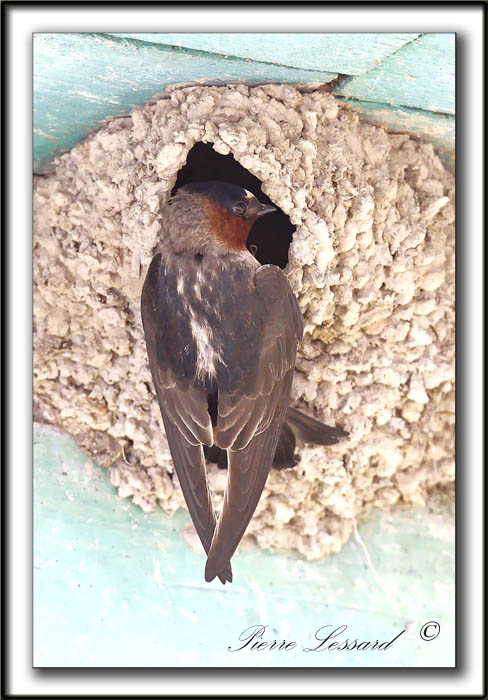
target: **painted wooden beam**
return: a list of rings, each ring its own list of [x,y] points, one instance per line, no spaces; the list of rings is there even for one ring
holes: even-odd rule
[[[146,42],[190,48],[204,52],[215,53],[312,70],[337,72],[352,75],[359,75],[368,71],[378,65],[387,57],[418,37],[419,33],[233,33],[120,33],[112,36],[137,38]]]
[[[454,160],[454,34],[399,35],[353,34],[327,35],[309,35],[323,40],[314,65],[334,66],[334,72],[298,68],[208,52],[203,50],[231,48],[240,37],[241,53],[272,58],[285,45],[276,38],[283,35],[176,35],[172,34],[114,35],[66,33],[68,34],[34,34],[34,160],[36,173],[48,169],[54,156],[78,143],[108,117],[129,113],[133,106],[143,103],[173,84],[221,84],[243,82],[253,85],[268,82],[299,84],[313,81],[323,83],[333,81],[341,72],[367,70],[365,75],[349,77],[338,84],[333,91],[336,96],[346,98],[362,116],[389,129],[402,130],[432,141],[445,161],[452,167]],[[288,60],[294,60],[302,44],[302,58],[309,55],[311,45],[306,34],[292,34],[288,44]],[[200,48],[169,46],[160,41],[189,41]],[[260,44],[253,39],[257,36],[274,37]],[[434,109],[448,114],[434,114]]]
[[[345,97],[350,97],[360,100],[421,109],[426,111],[455,114],[455,45],[456,37],[454,33],[423,34],[416,40],[403,46],[394,54],[384,59],[379,66],[362,75],[344,79],[335,87],[333,94]]]
[[[116,39],[107,35],[65,33],[67,34],[34,34],[34,172],[45,172],[54,157],[82,140],[107,117],[129,113],[133,106],[142,104],[171,85],[180,83],[219,84],[242,82],[253,85],[270,82],[292,83],[328,82],[337,77],[337,73],[326,73],[201,53],[188,49],[149,44],[120,37]]]

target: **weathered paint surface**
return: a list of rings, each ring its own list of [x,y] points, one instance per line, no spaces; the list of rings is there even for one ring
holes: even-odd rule
[[[345,79],[333,90],[334,94],[361,100],[422,109],[425,111],[455,114],[455,45],[456,37],[454,33],[444,34],[425,34],[404,46],[392,56],[388,57],[377,67],[363,75]]]
[[[290,68],[271,64],[251,62],[241,59],[229,59],[219,55],[197,54],[192,50],[146,44],[138,41],[102,35],[101,34],[34,34],[34,150],[35,172],[42,172],[56,155],[80,142],[107,117],[127,114],[135,105],[144,103],[169,85],[181,83],[218,84],[241,82],[256,84],[271,82],[304,83],[311,81],[324,83],[334,79],[338,74]]]
[[[215,53],[313,70],[336,72],[352,75],[359,75],[370,70],[391,54],[418,37],[419,33],[301,33],[291,34],[269,33],[124,33],[114,35],[134,38],[149,42],[194,49],[204,52]]]
[[[342,74],[347,74],[334,88],[333,93],[349,102],[362,116],[388,128],[407,131],[432,141],[447,163],[454,163],[454,34],[165,34],[34,34],[34,168],[37,173],[48,169],[54,156],[78,143],[106,118],[129,113],[133,106],[143,103],[173,84],[219,84],[243,82],[253,85],[268,82],[299,84],[310,82],[328,83]]]

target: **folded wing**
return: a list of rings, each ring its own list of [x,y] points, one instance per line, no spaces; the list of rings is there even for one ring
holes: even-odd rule
[[[216,524],[216,519],[207,483],[202,444],[213,445],[212,423],[208,412],[206,391],[202,388],[195,388],[194,381],[195,363],[193,354],[192,339],[184,322],[180,323],[168,287],[165,268],[158,254],[153,260],[148,271],[142,292],[141,311],[151,372],[159,403],[169,445],[179,482],[193,522],[205,551],[209,552]],[[229,563],[219,571],[219,577],[223,583],[232,580],[232,571]],[[183,345],[187,350],[187,355],[181,354],[182,340],[187,341]]]
[[[245,384],[233,388],[233,392],[226,392],[224,387],[219,387],[217,429],[215,442],[219,447],[228,449],[229,466],[228,481],[221,514],[209,550],[205,574],[206,581],[210,581],[228,567],[231,558],[254,512],[265,484],[275,453],[280,432],[288,405],[295,364],[297,344],[301,339],[303,332],[302,317],[295,297],[283,272],[275,266],[266,265],[257,269],[254,278],[256,293],[256,304],[254,311],[261,336],[262,351],[251,375],[247,374]]]

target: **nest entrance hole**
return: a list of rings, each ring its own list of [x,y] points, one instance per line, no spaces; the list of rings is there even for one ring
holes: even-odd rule
[[[180,187],[191,182],[217,180],[241,186],[253,193],[261,202],[277,206],[261,190],[261,181],[242,166],[230,155],[222,155],[217,153],[210,144],[199,142],[189,151],[186,163],[180,170],[172,194]],[[261,264],[274,264],[284,270],[288,262],[288,251],[295,228],[284,213],[277,207],[277,211],[257,220],[248,237],[247,246]]]

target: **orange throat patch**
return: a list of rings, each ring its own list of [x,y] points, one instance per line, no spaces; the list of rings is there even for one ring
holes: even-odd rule
[[[224,243],[229,249],[238,251],[246,249],[246,242],[251,228],[257,217],[245,219],[231,214],[206,197],[203,197],[205,207],[207,211],[208,219],[211,231],[216,238]]]

